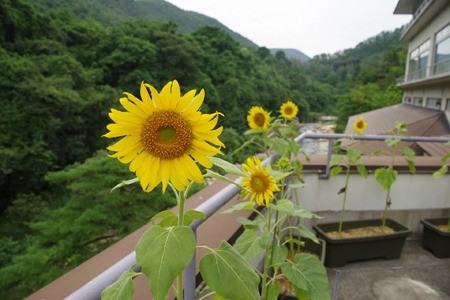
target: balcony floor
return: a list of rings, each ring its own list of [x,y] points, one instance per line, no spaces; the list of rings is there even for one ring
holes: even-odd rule
[[[415,239],[410,239],[406,241],[401,258],[393,260],[378,259],[359,262],[349,263],[344,267],[327,269],[328,273],[332,297],[332,300],[381,299],[406,299],[411,300],[416,299],[439,300],[450,299],[450,258],[444,259],[435,258],[429,251],[422,249],[420,242],[422,241]]]

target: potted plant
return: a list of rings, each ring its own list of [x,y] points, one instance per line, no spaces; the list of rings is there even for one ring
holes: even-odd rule
[[[421,222],[424,225],[423,230],[422,247],[427,250],[431,251],[435,257],[440,258],[450,258],[450,215],[449,217],[435,218],[422,219]],[[447,161],[450,157],[450,151],[442,159],[443,166],[433,174],[433,178],[441,178],[445,176],[448,170]]]
[[[406,131],[406,124],[403,122],[396,123],[394,131],[392,131],[396,136],[386,140],[386,144],[390,149],[391,158],[388,166],[380,168],[375,171],[375,177],[377,181],[386,191],[385,207],[382,219],[360,220],[343,222],[335,223],[317,224],[313,226],[317,233],[318,237],[325,240],[327,249],[326,252],[325,265],[328,267],[338,267],[343,266],[348,262],[367,259],[378,258],[394,259],[399,258],[406,238],[411,232],[408,228],[393,220],[387,218],[387,211],[391,203],[391,188],[397,177],[397,171],[394,169],[395,157],[396,152],[401,140],[400,134]],[[413,151],[409,148],[403,148],[401,152],[403,156],[407,161],[410,168],[411,172],[415,172],[413,161],[415,157]],[[359,118],[355,123],[354,127],[363,127],[366,125],[358,125],[358,122],[365,122]],[[345,192],[348,185],[348,181],[346,182]]]

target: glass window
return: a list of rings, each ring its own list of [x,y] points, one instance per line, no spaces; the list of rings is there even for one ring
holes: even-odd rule
[[[446,100],[446,111],[450,111],[450,98],[449,98],[447,99]]]
[[[449,24],[441,30],[436,34],[435,43],[436,44],[435,49],[435,53],[433,73],[438,74],[450,71],[450,24]]]
[[[450,36],[450,24],[448,24],[441,30],[436,34],[436,43],[437,43],[445,39]]]
[[[411,80],[422,78],[426,76],[426,70],[428,62],[430,44],[430,40],[427,40],[418,47],[411,52],[409,62],[409,68],[408,79]]]
[[[439,98],[427,98],[427,100],[426,107],[436,109],[440,109],[441,105],[441,99]]]
[[[411,98],[409,97],[404,97],[404,103],[411,104]]]
[[[422,101],[423,101],[422,97],[414,97],[413,100],[413,104],[418,106],[422,106]]]
[[[437,74],[450,71],[450,37],[449,37],[444,40],[443,40],[436,45],[435,56],[435,68],[434,73]]]

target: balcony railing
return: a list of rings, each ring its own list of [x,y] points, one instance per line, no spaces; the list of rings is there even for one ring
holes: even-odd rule
[[[430,75],[434,76],[437,75],[448,73],[450,73],[450,59],[443,61],[433,65],[430,68]]]
[[[405,80],[404,75],[396,79],[396,84],[401,84],[414,81],[426,79],[431,79],[442,76],[450,75],[450,59],[443,61],[432,65],[427,68],[424,68],[408,73]]]
[[[99,299],[102,291],[109,285],[115,282],[123,272],[129,269],[132,265],[136,264],[135,252],[131,252],[126,256],[89,282],[72,293],[65,299],[75,300],[79,300]],[[197,228],[207,219],[217,211],[239,193],[239,189],[234,185],[230,184],[197,207],[196,210],[205,213],[206,219],[204,220],[197,220],[192,223],[190,227],[196,233]],[[366,140],[379,141],[393,136],[385,135],[373,135],[357,136],[342,134],[329,134],[303,133],[294,140],[299,143],[306,139],[324,139],[328,140],[328,148],[326,168],[325,174],[319,175],[321,179],[328,179],[330,174],[330,161],[332,154],[332,148],[335,140],[345,138],[352,138],[356,140]],[[184,293],[185,299],[192,300],[195,298],[195,291],[196,263],[195,256],[187,268],[184,273],[185,280]],[[411,137],[403,137],[402,140],[408,142],[422,142],[445,143],[450,141],[450,138],[413,136]],[[264,165],[270,164],[276,158],[274,154],[263,161]],[[236,182],[240,182],[239,178]]]
[[[422,79],[426,77],[427,73],[427,69],[425,68],[421,68],[423,69],[419,69],[413,72],[408,73],[407,77],[407,81],[412,81]]]

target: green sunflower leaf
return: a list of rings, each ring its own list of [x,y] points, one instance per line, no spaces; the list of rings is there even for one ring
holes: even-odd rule
[[[375,177],[377,181],[384,190],[389,190],[395,181],[397,177],[397,171],[387,168],[380,168],[375,170]]]
[[[101,300],[113,300],[132,299],[134,292],[134,287],[133,278],[140,274],[133,271],[133,265],[129,270],[125,271],[116,282],[112,284],[105,288],[101,294]]]
[[[268,287],[267,294],[267,299],[278,299],[278,297],[280,293],[280,288],[275,282],[271,282]]]
[[[347,152],[347,156],[349,160],[351,163],[355,163],[358,162],[361,157],[362,151],[358,149],[348,149]]]
[[[235,212],[233,211],[249,210],[253,210],[255,205],[255,203],[253,202],[247,201],[236,204],[222,212],[223,214],[230,213]]]
[[[242,255],[247,261],[249,261],[263,252],[265,248],[265,246],[262,239],[257,235],[255,230],[246,229],[239,237],[235,242],[234,247],[238,253]]]
[[[445,176],[448,170],[448,167],[445,165],[442,166],[442,167],[433,173],[433,178],[441,178]]]
[[[330,174],[331,176],[335,176],[341,173],[343,169],[342,166],[335,166],[331,168]]]
[[[368,176],[368,172],[365,166],[366,165],[361,164],[357,164],[357,169],[360,174],[365,178],[369,177]]]
[[[333,155],[330,161],[330,166],[335,166],[339,164],[343,161],[344,157],[343,155]]]
[[[218,249],[211,249],[211,252],[203,256],[200,262],[200,269],[202,277],[211,289],[227,299],[240,300],[260,300],[258,285],[259,285],[259,277],[253,269],[237,251],[230,245],[223,240]]]
[[[227,174],[238,175],[236,176],[244,177],[248,177],[248,175],[244,172],[240,170],[237,166],[226,161],[217,157],[208,157],[209,160],[216,166],[223,169]]]
[[[206,218],[206,215],[202,212],[194,210],[189,210],[184,213],[183,225],[185,226],[189,226],[193,221],[198,219],[203,220]]]
[[[138,177],[128,180],[125,180],[113,187],[110,192],[114,192],[113,191],[127,185],[131,185],[132,184],[140,181]]]
[[[165,228],[173,226],[176,226],[178,222],[178,215],[173,212],[174,211],[169,210],[165,210],[158,213],[151,218],[152,225],[153,224]],[[159,219],[163,219],[161,220],[158,222]]]
[[[164,300],[169,289],[176,278],[189,264],[195,252],[196,242],[195,237],[191,229],[185,226],[165,228],[157,226],[152,226],[141,238],[136,247],[136,259],[138,264],[142,266],[142,271],[146,276],[149,282],[151,291],[154,299],[159,300]]]
[[[299,236],[312,240],[314,243],[319,244],[319,240],[317,238],[314,233],[305,226],[303,224],[299,223],[298,225],[297,223],[297,228]]]
[[[310,254],[303,253],[295,255],[295,263],[293,263],[288,261],[282,264],[281,268],[283,273],[294,286],[297,289],[307,291],[313,300],[326,300],[330,299],[328,278],[326,270],[319,259]]]
[[[286,246],[277,244],[277,245],[274,246],[276,247],[270,246],[269,250],[270,248],[269,254],[272,255],[271,265],[275,267],[275,266],[279,266],[278,267],[283,263],[284,263],[286,259],[288,254],[288,250]],[[272,251],[273,248],[273,253]]]
[[[238,183],[232,180],[227,177],[217,173],[213,171],[208,169],[207,171],[206,169],[205,177],[209,177],[221,180],[231,184],[235,185],[240,189],[250,192],[250,191]]]

